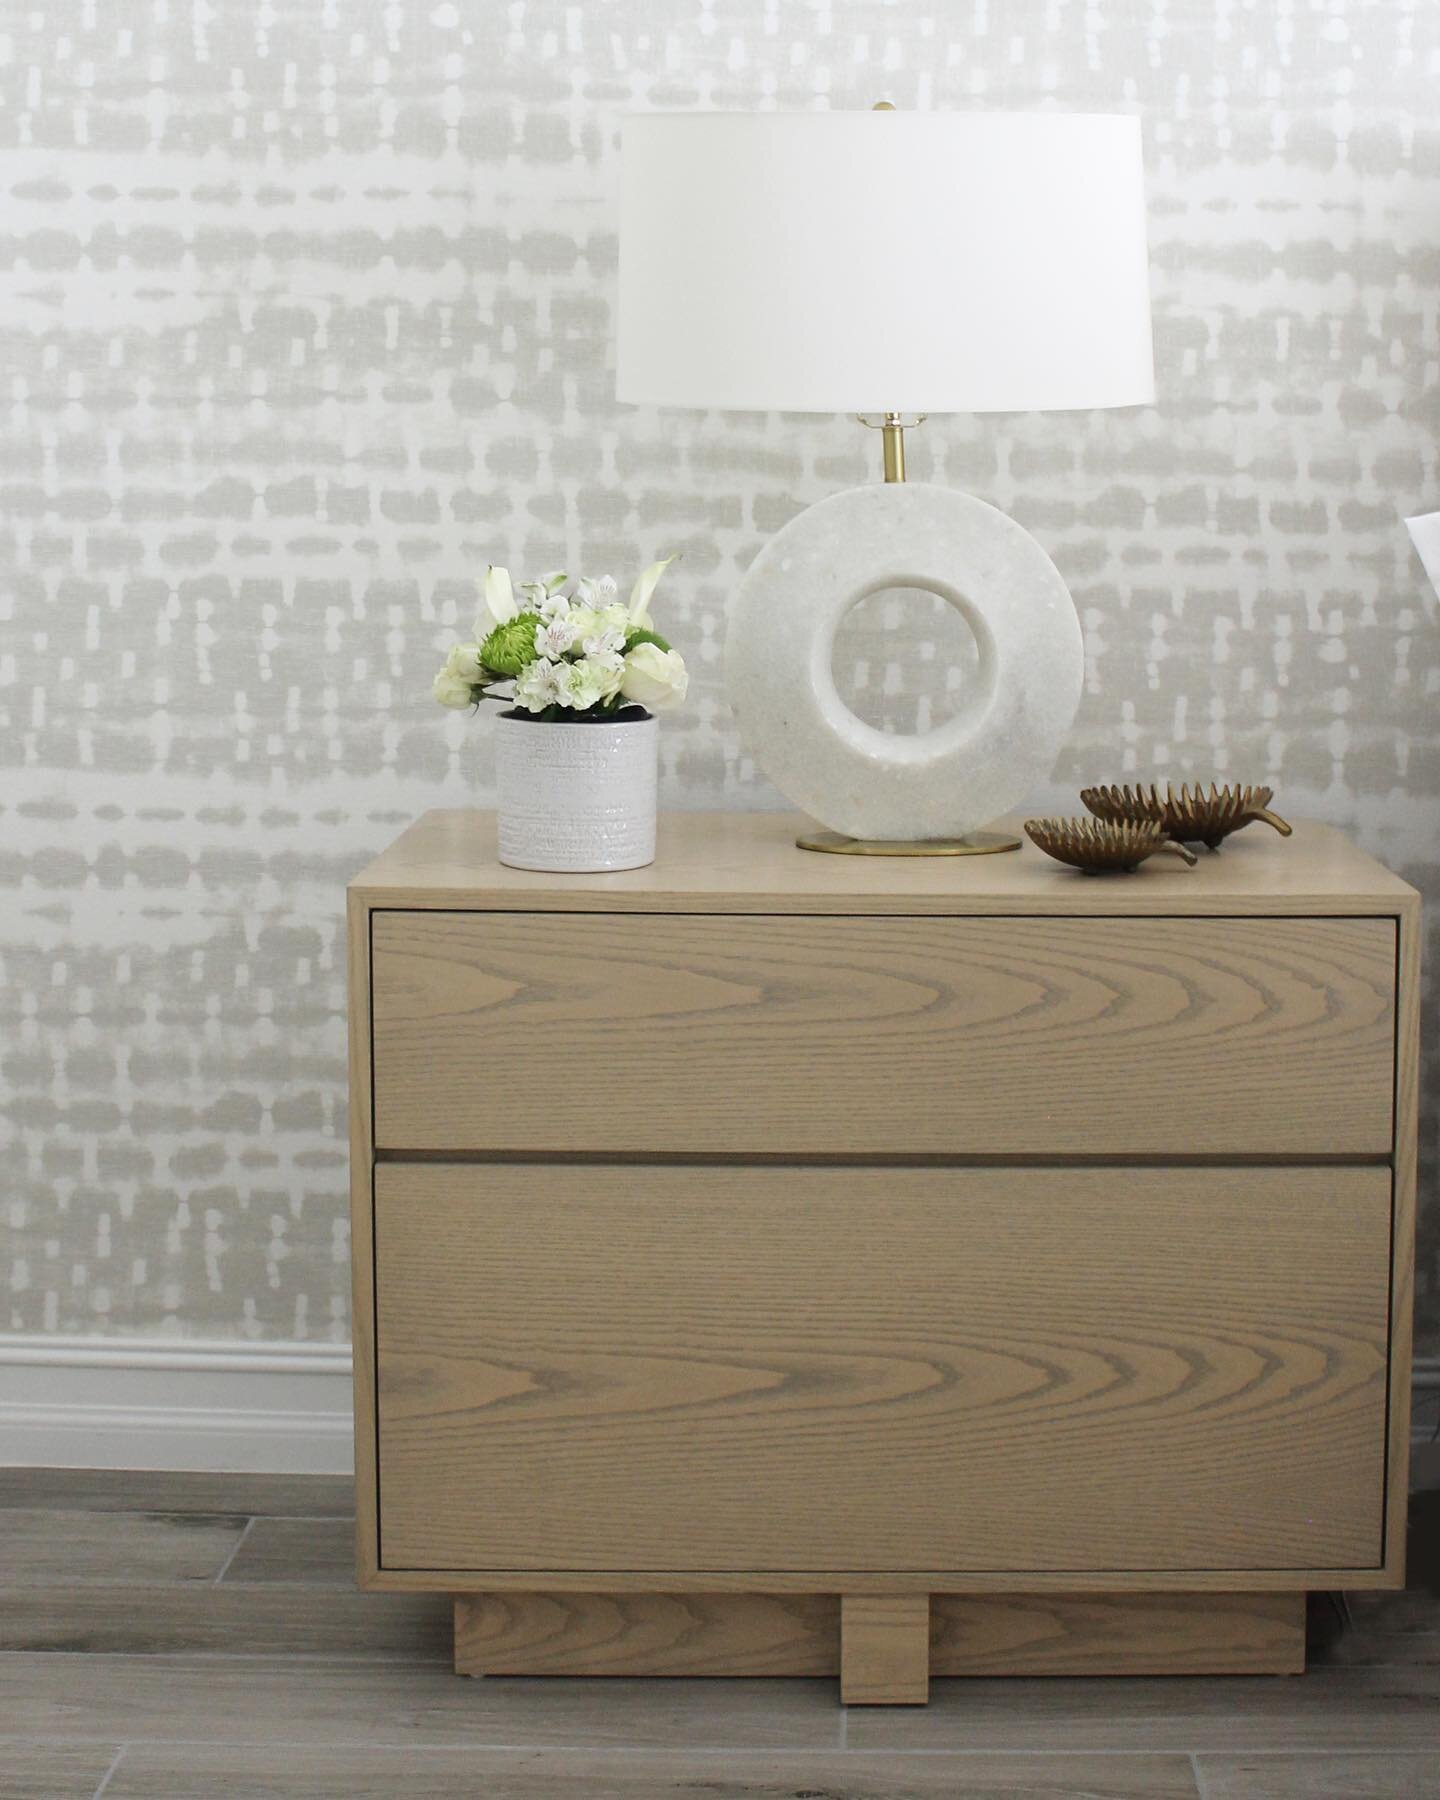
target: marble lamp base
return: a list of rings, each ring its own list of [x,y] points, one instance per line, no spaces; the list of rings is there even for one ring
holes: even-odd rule
[[[736,591],[727,638],[727,685],[746,749],[781,793],[834,833],[865,844],[804,841],[806,847],[898,854],[959,853],[982,846],[960,842],[1015,805],[1050,772],[1079,704],[1084,668],[1080,623],[1064,581],[1042,547],[1017,522],[971,495],[929,484],[891,483],[837,492],[796,517],[765,545]],[[860,720],[840,698],[831,672],[834,637],[844,614],[869,595],[892,588],[917,588],[937,595],[962,613],[978,645],[978,672],[957,714],[918,737],[886,734]],[[1012,848],[1009,839],[983,848]]]

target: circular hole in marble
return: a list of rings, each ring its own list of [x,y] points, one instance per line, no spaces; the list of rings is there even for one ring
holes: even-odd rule
[[[963,614],[941,596],[922,588],[885,588],[863,596],[845,613],[836,630],[830,664],[837,694],[845,706],[867,725],[891,735],[925,735],[951,720],[973,699],[980,676],[980,652],[973,630]]]

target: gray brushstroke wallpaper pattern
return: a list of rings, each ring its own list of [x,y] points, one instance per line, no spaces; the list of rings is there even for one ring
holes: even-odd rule
[[[5,148],[3,513],[8,572],[0,597],[3,1185],[10,1331],[341,1340],[347,1335],[342,883],[422,808],[489,798],[490,746],[484,725],[438,712],[427,692],[440,647],[471,617],[484,562],[630,573],[657,554],[683,551],[656,604],[695,672],[690,705],[663,725],[663,803],[690,808],[776,805],[736,745],[719,679],[726,595],[768,533],[833,488],[874,477],[875,441],[845,419],[668,414],[617,406],[611,380],[618,121],[626,107],[1045,107],[1137,110],[1145,120],[1159,403],[1131,413],[934,419],[912,442],[912,474],[977,491],[1034,531],[1070,581],[1087,630],[1087,693],[1044,806],[1091,778],[1212,775],[1274,782],[1284,811],[1332,819],[1435,897],[1440,891],[1437,607],[1399,521],[1439,505],[1440,9],[1432,0],[956,0],[593,0],[588,4],[335,0],[4,0],[0,16]],[[943,710],[958,678],[940,622],[895,600],[874,603],[845,637],[841,677],[864,715],[913,730]],[[1426,1073],[1422,1334],[1437,1335],[1436,1054]],[[901,660],[886,620],[922,647]]]

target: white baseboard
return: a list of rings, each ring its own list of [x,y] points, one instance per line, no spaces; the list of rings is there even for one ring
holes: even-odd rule
[[[90,1339],[0,1335],[0,1465],[287,1473],[350,1474],[353,1464],[350,1349],[342,1345]],[[1416,1360],[1412,1486],[1440,1488],[1440,1355]]]
[[[285,1473],[349,1474],[353,1467],[350,1349],[344,1345],[60,1338],[37,1336],[0,1336],[0,1465]]]

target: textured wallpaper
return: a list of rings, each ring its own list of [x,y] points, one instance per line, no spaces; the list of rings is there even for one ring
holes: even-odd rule
[[[423,807],[490,797],[486,729],[435,709],[427,696],[438,647],[470,616],[483,563],[617,573],[678,549],[660,610],[696,674],[692,703],[663,727],[665,804],[729,808],[776,803],[737,749],[719,682],[725,598],[767,534],[824,493],[875,475],[875,439],[843,419],[667,414],[615,405],[611,336],[617,124],[625,107],[1042,106],[1137,109],[1145,120],[1160,403],[1131,413],[934,419],[912,442],[912,475],[967,487],[1013,513],[1045,543],[1071,584],[1087,630],[1088,691],[1046,805],[1087,777],[1204,775],[1273,781],[1285,811],[1330,818],[1431,894],[1440,893],[1437,608],[1399,519],[1439,505],[1440,9],[1432,0],[904,0],[587,0],[587,5],[359,0],[5,0],[0,9],[5,195],[0,301],[5,413],[0,493],[8,571],[0,591],[0,1171],[9,1330],[335,1339],[347,1335],[341,885],[364,859]],[[897,598],[872,602],[845,637],[843,683],[864,715],[909,730],[944,713],[958,666],[945,623]],[[1440,1207],[1430,1205],[1422,1253],[1422,1312],[1432,1344],[1440,1322]],[[1440,1055],[1426,1074],[1426,1185],[1433,1191]]]

